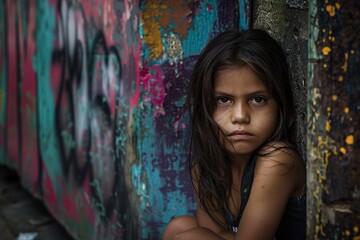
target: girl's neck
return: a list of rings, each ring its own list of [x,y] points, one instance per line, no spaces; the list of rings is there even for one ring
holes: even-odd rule
[[[250,160],[253,154],[254,153],[250,153],[245,155],[241,155],[230,153],[228,153],[228,157],[230,162],[230,164],[233,174],[240,175],[242,175],[242,173],[249,160]]]

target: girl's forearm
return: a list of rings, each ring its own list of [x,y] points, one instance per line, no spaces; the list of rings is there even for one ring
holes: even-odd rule
[[[214,232],[207,228],[201,227],[195,227],[197,228],[193,228],[175,236],[174,240],[196,240],[200,239],[215,240],[229,240],[234,238],[228,238],[227,234],[225,237],[224,237]]]
[[[234,240],[235,236],[235,233],[233,233],[229,231],[223,231],[219,233],[218,233],[220,237],[221,237],[226,240]]]

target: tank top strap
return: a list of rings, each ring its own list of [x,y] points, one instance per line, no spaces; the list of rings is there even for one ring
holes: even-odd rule
[[[241,203],[237,216],[235,217],[231,214],[226,205],[226,203],[224,203],[223,211],[228,224],[229,230],[233,232],[237,232],[239,223],[246,205],[250,194],[251,188],[253,182],[255,165],[257,156],[256,152],[248,162],[244,170],[240,188],[241,202]]]

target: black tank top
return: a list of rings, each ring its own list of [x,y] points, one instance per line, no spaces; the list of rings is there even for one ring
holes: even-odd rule
[[[306,240],[306,197],[304,193],[300,194],[302,195],[296,197],[290,198],[286,206],[285,211],[283,215],[275,236],[275,240]],[[254,154],[247,164],[244,171],[241,184],[240,192],[241,196],[241,205],[239,209],[238,213],[236,217],[233,216],[227,208],[226,203],[224,204],[223,211],[229,227],[230,232],[238,232],[238,226],[249,197],[254,176],[254,172],[257,154]]]

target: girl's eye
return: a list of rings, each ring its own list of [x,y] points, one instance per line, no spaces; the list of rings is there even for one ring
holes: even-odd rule
[[[254,98],[250,99],[250,103],[259,104],[264,104],[266,100],[264,97],[252,97]]]
[[[227,97],[218,97],[217,99],[216,97],[216,102],[219,104],[226,104],[230,102],[231,100]]]

